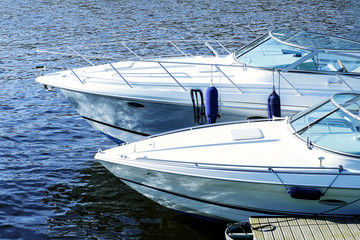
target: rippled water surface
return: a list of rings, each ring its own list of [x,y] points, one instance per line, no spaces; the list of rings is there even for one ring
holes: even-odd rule
[[[94,42],[112,42],[121,40],[176,39],[239,39],[244,43],[274,28],[288,28],[306,30],[336,35],[360,41],[360,2],[356,0],[307,0],[256,0],[252,1],[238,0],[158,0],[154,1],[136,0],[100,0],[96,1],[74,0],[1,0],[0,5],[0,209],[0,239],[224,239],[225,224],[207,221],[174,212],[156,204],[130,189],[101,166],[93,157],[97,149],[115,147],[114,143],[92,128],[79,116],[59,92],[47,92],[33,80],[40,72],[34,66],[41,64],[60,69],[64,67],[60,60],[34,51],[37,49]]]

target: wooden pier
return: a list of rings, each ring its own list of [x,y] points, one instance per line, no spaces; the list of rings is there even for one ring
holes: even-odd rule
[[[253,230],[253,240],[280,240],[284,239],[295,240],[302,239],[307,240],[311,239],[318,240],[322,239],[327,240],[335,239],[336,240],[347,239],[345,240],[354,239],[360,239],[360,218],[355,218],[351,217],[347,218],[327,217],[311,217],[307,218],[299,217],[250,217],[250,223]]]

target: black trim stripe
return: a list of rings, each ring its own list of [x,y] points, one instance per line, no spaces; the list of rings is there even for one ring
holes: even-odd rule
[[[151,186],[141,183],[133,181],[128,179],[122,178],[117,176],[119,179],[125,182],[129,182],[138,185],[154,190],[180,197],[190,200],[196,201],[220,207],[230,208],[231,209],[249,212],[256,213],[272,215],[299,216],[321,216],[326,215],[321,213],[317,214],[316,213],[312,214],[305,214],[302,212],[291,212],[277,211],[265,209],[252,208],[240,206],[229,205],[217,202],[213,202],[208,200],[197,198],[177,193]],[[328,215],[335,216],[344,216],[344,215],[338,214],[328,214]],[[346,215],[347,216],[359,216],[357,215]],[[353,203],[359,201],[360,199],[359,199],[351,203]],[[332,210],[326,211],[329,212],[335,209],[330,209]]]
[[[106,123],[93,119],[83,116],[81,116],[85,119],[89,121],[90,121],[100,124],[110,127],[120,130],[134,134],[135,134],[147,137],[148,136],[150,136],[150,134],[143,133],[131,130],[124,128],[123,128],[113,125]]]

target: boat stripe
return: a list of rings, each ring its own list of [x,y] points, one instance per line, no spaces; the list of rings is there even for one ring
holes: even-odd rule
[[[135,131],[129,129],[123,128],[113,125],[106,123],[90,118],[83,116],[81,116],[85,119],[89,121],[90,121],[100,124],[110,127],[123,131],[143,136],[150,136],[150,134],[143,133]]]
[[[314,216],[327,215],[322,213],[316,214],[305,214],[302,212],[288,212],[276,210],[261,209],[248,207],[229,205],[217,202],[213,202],[208,200],[196,198],[178,193],[176,193],[166,190],[151,186],[124,178],[119,177],[117,177],[123,181],[128,182],[148,188],[158,191],[173,195],[191,200],[218,206],[232,209],[237,210],[250,212],[264,214],[275,215],[300,216],[298,215],[307,216]],[[333,216],[343,216],[345,215],[335,214],[330,214]],[[353,216],[353,215],[347,215],[349,216]],[[359,215],[355,215],[354,216],[358,216]]]

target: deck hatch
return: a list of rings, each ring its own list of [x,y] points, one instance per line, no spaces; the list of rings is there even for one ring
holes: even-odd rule
[[[259,139],[261,139],[265,137],[260,129],[232,129],[231,132],[232,139],[235,141],[242,140]]]

